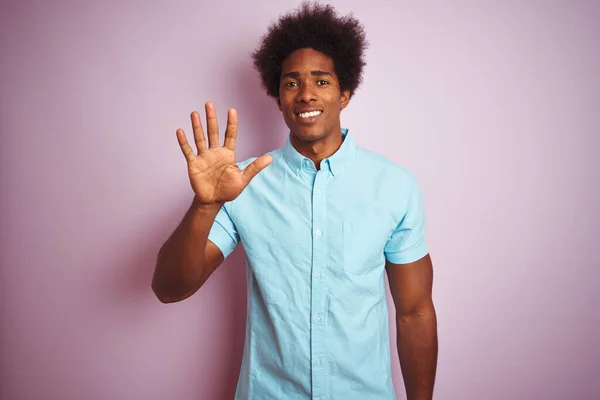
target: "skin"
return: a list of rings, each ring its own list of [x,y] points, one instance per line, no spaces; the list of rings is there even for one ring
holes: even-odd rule
[[[189,179],[195,195],[189,209],[181,222],[160,249],[152,282],[152,289],[159,300],[165,304],[180,301],[192,295],[199,289],[222,262],[224,258],[220,249],[207,238],[217,214],[225,202],[235,199],[258,173],[272,162],[271,155],[262,155],[241,171],[236,164],[235,149],[238,121],[235,109],[229,109],[224,145],[219,146],[219,133],[215,108],[212,103],[206,103],[206,111],[208,138],[208,147],[198,112],[192,112],[191,119],[195,144],[197,152],[188,144],[185,133],[181,128],[176,131],[178,141],[186,160]]]
[[[191,116],[196,152],[190,146],[182,129],[177,129],[177,138],[187,163],[188,174],[195,196],[189,209],[182,221],[160,249],[152,283],[152,288],[159,300],[165,303],[181,301],[195,293],[223,261],[223,256],[219,248],[207,239],[217,213],[225,202],[235,199],[258,173],[273,161],[269,155],[260,156],[242,172],[236,165],[235,148],[238,121],[236,110],[229,110],[224,145],[219,146],[219,133],[214,105],[206,103],[208,147],[198,112],[193,111]],[[341,89],[331,58],[313,49],[299,49],[283,61],[279,93],[278,106],[289,129],[291,142],[298,152],[312,160],[318,169],[322,160],[334,154],[342,144],[340,114],[350,101],[350,91]],[[436,316],[431,294],[433,275],[431,257],[427,256],[415,262],[406,264],[385,263],[388,280],[395,307],[398,352],[408,400],[432,399],[438,353]],[[308,110],[323,111],[318,117],[310,121],[301,118],[297,113]]]
[[[394,302],[398,353],[408,400],[419,400],[432,399],[437,364],[438,348],[436,314],[432,299],[433,270],[431,258],[428,254],[419,260],[408,264],[400,264],[386,263],[386,270],[391,294]]]
[[[278,105],[286,124],[290,130],[291,143],[299,153],[312,160],[318,169],[323,159],[332,155],[338,150],[342,143],[340,112],[347,106],[350,99],[350,90],[341,90],[339,82],[334,70],[334,63],[331,58],[313,49],[307,48],[297,50],[289,55],[282,64],[282,71],[280,83]],[[314,122],[309,123],[298,115],[298,111],[316,110],[323,111]]]

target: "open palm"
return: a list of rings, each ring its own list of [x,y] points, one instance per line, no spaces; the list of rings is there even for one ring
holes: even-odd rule
[[[233,109],[229,109],[225,135],[224,146],[219,146],[219,136],[217,118],[213,103],[206,103],[206,113],[208,136],[208,148],[198,112],[191,112],[191,118],[194,138],[198,154],[194,153],[186,138],[185,133],[181,128],[177,130],[178,141],[187,161],[189,178],[192,188],[196,195],[198,203],[204,205],[209,205],[227,202],[236,198],[259,172],[271,163],[272,159],[271,155],[263,155],[255,160],[242,171],[236,165],[235,147],[237,136],[237,112]]]

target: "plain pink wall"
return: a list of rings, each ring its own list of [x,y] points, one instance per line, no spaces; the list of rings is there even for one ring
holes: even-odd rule
[[[273,101],[264,96],[248,57],[270,20],[299,4],[295,1],[188,1],[170,2],[3,2],[0,7],[1,83],[1,140],[0,399],[178,399],[228,399],[233,395],[243,348],[245,293],[243,250],[239,248],[196,295],[181,304],[163,305],[151,294],[150,281],[158,248],[182,217],[192,194],[174,132],[180,126],[189,131],[189,113],[211,99],[223,118],[228,107],[237,107],[240,117],[239,160],[280,147],[287,132]],[[436,399],[600,399],[600,252],[600,72],[600,3],[593,1],[546,1],[448,2],[334,1],[341,13],[353,11],[365,25],[371,43],[363,84],[342,117],[361,145],[384,154],[413,171],[423,187],[429,224],[428,239],[436,269],[434,294],[438,312],[440,349]],[[392,366],[399,399],[405,398],[396,357]]]

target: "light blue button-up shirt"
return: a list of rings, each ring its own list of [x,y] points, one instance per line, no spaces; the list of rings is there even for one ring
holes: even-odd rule
[[[396,399],[391,379],[388,316],[384,276],[385,260],[398,264],[413,262],[427,255],[424,214],[419,188],[410,173],[381,156],[357,146],[347,130],[343,130],[344,142],[335,154],[323,160],[318,171],[312,161],[296,151],[288,138],[284,147],[270,153],[273,157],[273,163],[256,176],[238,198],[225,204],[217,216],[209,237],[227,257],[241,240],[246,254],[248,304],[246,336],[243,360],[235,399],[270,400],[314,399],[351,400]],[[253,159],[238,164],[244,169]]]

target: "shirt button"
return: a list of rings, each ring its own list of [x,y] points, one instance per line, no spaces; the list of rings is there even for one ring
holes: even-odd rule
[[[315,193],[317,196],[321,195],[321,190],[319,189],[318,188],[315,192]]]
[[[316,360],[315,361],[315,365],[319,366],[321,363],[322,362],[318,359]]]
[[[317,236],[321,236],[322,233],[321,230],[317,229],[315,232],[315,233]]]
[[[314,274],[314,276],[316,279],[320,279],[322,275],[320,274],[322,273],[318,273],[318,272]]]
[[[315,316],[315,321],[318,322],[322,321],[321,320],[321,319],[318,315],[316,318]]]

